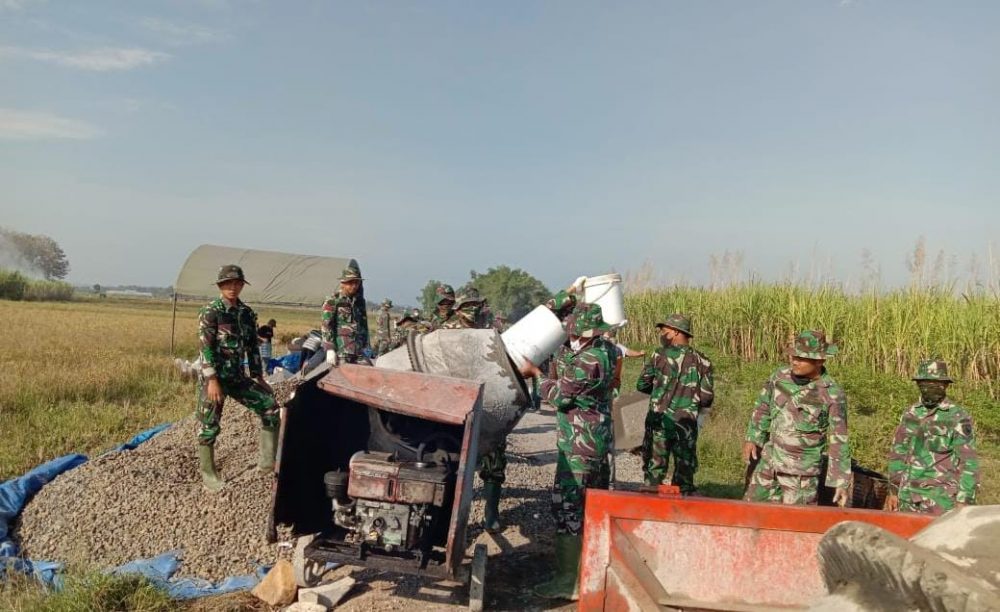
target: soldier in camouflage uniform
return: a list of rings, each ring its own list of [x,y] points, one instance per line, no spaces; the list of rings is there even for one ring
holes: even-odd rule
[[[390,310],[393,304],[391,300],[387,298],[382,301],[377,317],[376,344],[376,356],[388,352],[393,336],[392,319]]]
[[[369,344],[369,338],[367,314],[361,275],[358,263],[352,259],[343,271],[339,281],[339,290],[325,300],[322,309],[322,323],[321,327],[323,347],[327,352],[327,361],[356,363],[363,355]]]
[[[392,338],[385,352],[389,352],[405,344],[410,331],[414,331],[418,333],[426,333],[430,331],[430,326],[427,322],[420,319],[419,310],[413,309],[405,312],[398,320],[395,327]]]
[[[453,308],[455,304],[455,293],[453,288],[449,285],[445,284],[440,284],[435,291],[436,297],[436,309],[429,319],[429,323],[432,330],[440,329],[445,322],[452,318],[453,314]]]
[[[238,298],[247,281],[241,268],[235,264],[221,267],[216,280],[221,296],[199,310],[199,337],[203,367],[201,372],[196,417],[201,425],[199,435],[199,464],[205,487],[212,491],[221,489],[225,483],[216,470],[214,458],[214,444],[220,432],[220,422],[225,397],[229,396],[241,403],[260,417],[262,422],[258,464],[261,470],[273,471],[280,415],[273,392],[263,377],[263,367],[258,345],[256,316],[253,310]],[[248,363],[249,377],[242,364],[244,358]]]
[[[475,329],[482,328],[480,324],[481,320],[480,314],[483,301],[476,295],[463,294],[459,296],[454,306],[452,316],[441,324],[439,328],[446,329]]]
[[[852,480],[845,391],[827,372],[824,365],[826,358],[836,353],[836,346],[827,344],[823,331],[814,330],[800,332],[791,349],[791,364],[775,371],[761,390],[749,421],[743,451],[744,463],[759,459],[744,498],[751,501],[780,502],[786,504],[817,504],[818,480],[824,453],[829,457],[825,485],[835,489],[834,502],[841,506],[846,505]]]
[[[562,355],[561,376],[557,379],[545,379],[541,385],[541,394],[557,411],[557,463],[553,494],[553,512],[557,524],[555,576],[551,580],[536,587],[534,592],[542,597],[574,600],[578,598],[577,580],[581,552],[585,488],[608,489],[610,476],[608,454],[612,440],[611,401],[616,348],[601,335],[612,328],[604,322],[600,305],[581,303],[566,321],[566,329],[569,334],[571,351]]]
[[[499,310],[495,313],[492,326],[498,333],[503,334],[509,327],[506,316],[503,312]]]
[[[493,532],[501,530],[499,518],[499,504],[507,463],[506,455],[507,441],[505,437],[493,451],[480,457],[479,474],[484,482],[484,528],[488,531]],[[482,329],[480,311],[483,301],[476,293],[460,295],[455,305],[453,316],[442,325],[442,329]]]
[[[660,333],[662,346],[656,350],[642,371],[636,385],[637,390],[650,395],[649,409],[646,417],[642,453],[645,485],[659,485],[666,479],[670,455],[674,456],[674,471],[670,483],[680,487],[682,493],[689,494],[695,491],[694,476],[697,469],[697,439],[700,426],[711,407],[714,399],[713,365],[708,358],[688,344],[693,336],[690,318],[680,314],[672,314],[665,321],[656,325]]]
[[[955,507],[974,503],[979,479],[979,469],[972,419],[967,411],[947,398],[946,389],[951,382],[945,362],[938,360],[929,360],[921,363],[913,379],[919,388],[921,401],[909,407],[904,413],[896,430],[889,457],[889,477],[891,491],[886,500],[886,509],[939,515]]]

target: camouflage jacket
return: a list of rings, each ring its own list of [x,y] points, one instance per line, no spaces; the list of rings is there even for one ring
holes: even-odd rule
[[[232,308],[220,297],[199,310],[199,330],[200,350],[204,366],[201,372],[207,377],[215,375],[224,380],[233,380],[246,375],[242,366],[243,358],[247,360],[250,376],[255,378],[261,376],[263,372],[262,361],[259,350],[256,315],[250,307],[238,299]]]
[[[392,336],[392,329],[391,314],[388,308],[380,308],[376,320],[376,338],[379,340],[389,340]]]
[[[445,323],[455,318],[454,312],[450,311],[448,317],[443,317],[435,310],[431,315],[427,321],[428,325],[432,331],[438,329],[442,328]]]
[[[418,333],[426,333],[431,331],[429,324],[423,321],[409,321],[397,324],[393,332],[389,346],[387,350],[392,350],[405,344],[410,331],[414,331]]]
[[[339,357],[358,358],[369,344],[367,313],[364,300],[358,296],[350,297],[342,296],[339,291],[326,299],[322,308],[322,337],[324,349],[334,349]]]
[[[636,385],[637,390],[650,395],[649,409],[654,412],[670,414],[675,421],[690,420],[697,420],[700,409],[710,408],[714,400],[713,367],[711,361],[700,352],[689,346],[670,346],[658,348],[644,366]]]
[[[979,466],[975,443],[972,418],[963,408],[946,398],[937,407],[929,408],[919,403],[908,408],[903,414],[899,425],[896,430],[889,456],[888,470],[889,480],[896,488],[941,489],[959,503],[974,503],[979,477]]]
[[[613,344],[603,338],[599,337],[578,351],[567,351],[558,358],[557,369],[560,373],[558,378],[547,378],[542,381],[540,389],[540,396],[559,411],[566,411],[576,409],[586,411],[593,410],[610,415],[612,396],[612,382],[617,351]]]
[[[826,477],[826,486],[834,488],[847,487],[851,481],[851,454],[848,437],[846,396],[841,386],[824,370],[820,378],[801,385],[794,380],[789,366],[775,370],[761,391],[750,418],[745,439],[763,448],[760,459],[769,463],[777,473],[806,476],[816,476],[821,472],[822,455],[829,454],[829,466]]]

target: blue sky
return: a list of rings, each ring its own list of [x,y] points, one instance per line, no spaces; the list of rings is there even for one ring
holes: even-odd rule
[[[869,248],[887,284],[906,280],[905,258],[922,234],[932,255],[943,249],[962,271],[974,251],[984,260],[1000,225],[1000,3],[922,1],[514,2],[270,2],[247,0],[191,0],[135,2],[0,0],[0,225],[56,238],[70,258],[75,283],[170,285],[189,251],[204,243],[358,258],[365,273],[368,297],[410,302],[429,277],[462,283],[470,270],[505,264],[526,269],[554,288],[582,274],[637,270],[648,261],[661,280],[708,281],[710,256],[741,251],[745,269],[768,279],[817,266],[848,282],[862,275],[861,250]]]

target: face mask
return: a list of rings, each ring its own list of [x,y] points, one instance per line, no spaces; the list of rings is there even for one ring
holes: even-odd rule
[[[937,406],[945,397],[946,393],[946,384],[940,382],[928,381],[918,381],[918,387],[920,391],[921,401],[924,406],[931,407]]]

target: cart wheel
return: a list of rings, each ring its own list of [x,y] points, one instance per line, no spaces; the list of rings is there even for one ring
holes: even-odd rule
[[[481,612],[484,608],[484,597],[487,559],[487,547],[483,544],[478,544],[474,547],[474,551],[470,574],[469,601],[469,610],[472,612]]]
[[[307,558],[305,549],[316,537],[314,534],[297,538],[292,560],[293,571],[296,584],[300,587],[312,587],[318,584],[325,568],[325,563],[320,562]]]

